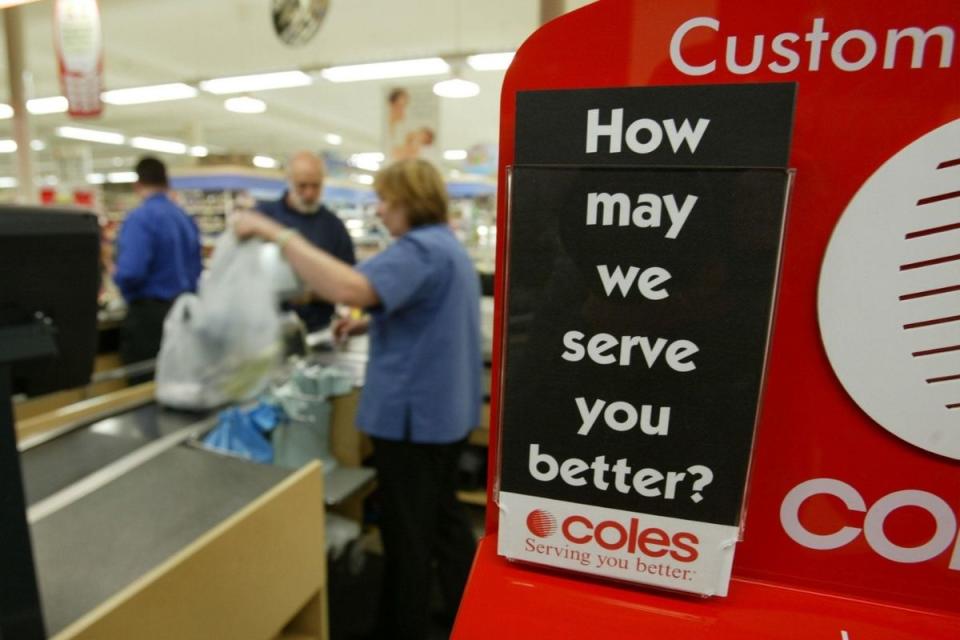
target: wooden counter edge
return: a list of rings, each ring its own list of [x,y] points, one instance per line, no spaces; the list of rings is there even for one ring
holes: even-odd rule
[[[153,400],[155,392],[154,382],[150,382],[108,393],[104,395],[76,402],[43,414],[19,421],[16,426],[16,434],[18,441],[24,441],[71,424],[85,422],[108,416],[143,405]]]
[[[328,615],[326,597],[326,553],[324,540],[323,475],[319,462],[313,462],[305,466],[56,635],[54,640],[124,640],[135,636],[139,640],[204,640],[215,637],[236,640],[269,640],[284,631],[324,640],[328,637]]]

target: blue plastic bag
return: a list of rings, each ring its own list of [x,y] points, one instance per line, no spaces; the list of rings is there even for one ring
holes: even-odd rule
[[[273,459],[273,448],[270,442],[266,439],[265,434],[274,429],[281,420],[279,407],[261,402],[251,410],[245,411],[233,407],[219,414],[217,426],[202,441],[206,447],[260,463],[271,463]]]

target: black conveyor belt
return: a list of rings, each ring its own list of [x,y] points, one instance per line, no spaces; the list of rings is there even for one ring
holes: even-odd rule
[[[170,434],[203,419],[206,415],[171,411],[152,403],[91,423],[23,452],[21,459],[27,505],[33,505],[86,476],[100,469],[152,441]]]
[[[89,494],[34,523],[31,527],[37,571],[48,634],[55,634],[133,582],[284,479],[293,472],[277,467],[253,464],[177,445]]]

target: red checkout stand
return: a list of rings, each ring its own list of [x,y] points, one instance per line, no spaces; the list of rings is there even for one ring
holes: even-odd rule
[[[486,529],[454,629],[453,638],[639,638],[871,640],[960,638],[960,220],[960,8],[954,0],[929,0],[921,3],[821,0],[769,3],[746,0],[600,0],[543,26],[518,51],[502,88],[494,368]],[[525,91],[795,82],[796,94],[788,167],[796,172],[789,197],[776,298],[741,527],[727,597],[699,597],[508,561],[498,554],[498,447],[507,287],[508,167],[514,165],[517,93]]]

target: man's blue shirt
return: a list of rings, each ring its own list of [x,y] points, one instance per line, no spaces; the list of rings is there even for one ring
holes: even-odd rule
[[[121,227],[117,243],[118,254],[114,279],[127,303],[142,299],[172,300],[182,293],[195,291],[202,268],[201,248],[198,229],[193,219],[162,192],[149,195],[140,206],[128,213]]]
[[[477,272],[462,246],[447,226],[438,224],[414,228],[383,251],[357,267],[369,280],[382,304],[371,310],[370,351],[365,382],[356,421],[361,430],[372,436],[392,440],[404,440],[420,443],[449,443],[462,439],[478,424],[482,398],[481,384],[482,362],[479,311],[480,292]]]
[[[286,201],[289,193],[285,192],[278,201],[258,202],[257,209],[286,227],[295,229],[315,246],[351,265],[355,263],[354,245],[345,225],[332,211],[321,205],[317,213],[303,214],[288,206]],[[311,331],[328,325],[334,309],[332,305],[324,302],[313,302],[306,305],[291,306],[298,314]]]

